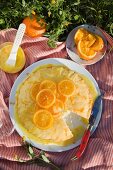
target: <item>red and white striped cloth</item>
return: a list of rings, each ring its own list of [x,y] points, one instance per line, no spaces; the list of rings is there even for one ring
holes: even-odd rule
[[[74,155],[76,148],[69,151],[64,152],[60,153],[54,153],[46,152],[47,156],[55,163],[60,166],[65,170],[113,170],[113,106],[113,50],[109,51],[113,44],[113,40],[107,33],[103,32],[105,35],[109,43],[108,46],[107,53],[103,59],[99,62],[91,66],[87,66],[87,68],[97,81],[101,90],[105,91],[104,100],[104,106],[101,120],[97,129],[90,139],[89,143],[85,152],[83,156],[79,160],[75,161],[71,161],[71,159]],[[15,130],[11,136],[5,138],[0,140],[0,170],[42,170],[46,169],[49,170],[49,168],[40,167],[34,164],[30,165],[21,165],[15,161],[15,154],[22,159],[29,159],[27,155],[26,151],[22,145],[21,147],[21,138]],[[39,38],[35,38],[33,39],[25,36],[22,42],[21,46],[25,52],[26,58],[26,63],[25,67],[26,67],[40,59],[49,58],[53,57],[66,58],[65,43],[58,43],[58,47],[54,49],[49,48],[47,45],[47,38],[43,37]],[[3,109],[7,109],[8,104],[8,100],[11,88],[15,80],[20,73],[16,74],[8,74],[0,70],[0,113],[4,115]],[[16,33],[15,29],[6,30],[0,31],[0,44],[7,42],[13,42]],[[8,119],[8,114],[6,114],[6,119]],[[38,153],[38,148],[34,150]],[[11,127],[9,122],[8,128]]]

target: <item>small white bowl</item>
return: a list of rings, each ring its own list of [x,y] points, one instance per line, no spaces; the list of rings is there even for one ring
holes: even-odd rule
[[[72,60],[79,64],[84,65],[89,65],[94,64],[104,57],[105,53],[106,53],[107,45],[107,41],[104,35],[100,29],[98,27],[90,25],[84,24],[86,25],[81,25],[73,29],[69,34],[66,41],[66,49],[69,56]],[[90,32],[91,32],[98,35],[103,39],[104,43],[104,50],[103,48],[102,52],[98,52],[97,56],[92,59],[93,60],[87,60],[89,61],[80,58],[77,52],[76,46],[74,40],[74,36],[77,31],[80,28],[84,28]]]

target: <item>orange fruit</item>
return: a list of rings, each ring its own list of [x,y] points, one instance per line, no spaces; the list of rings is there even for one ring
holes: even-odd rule
[[[43,35],[44,32],[45,34],[46,28],[46,24],[44,20],[42,19],[41,18],[38,22],[37,19],[37,15],[32,14],[32,17],[29,17],[29,16],[24,19],[23,22],[26,26],[26,31],[25,32],[28,36],[33,37],[39,37]]]
[[[32,99],[35,100],[36,100],[36,97],[39,91],[39,89],[40,83],[36,82],[36,84],[35,82],[31,88],[30,93]]]
[[[88,31],[86,29],[82,28],[80,28],[80,30],[79,28],[75,34],[74,39],[75,44],[78,44],[79,41],[88,35]]]
[[[67,96],[65,96],[61,94],[60,95],[57,91],[56,98],[60,100],[64,103],[66,102],[67,98]]]
[[[73,81],[68,79],[65,79],[61,81],[58,83],[58,89],[59,93],[65,96],[70,96],[74,93],[75,87],[74,82]]]
[[[53,116],[58,116],[64,108],[64,105],[62,101],[57,99],[56,99],[55,103],[51,106],[49,110],[50,110]]]
[[[93,50],[92,49],[87,47],[86,45],[85,47],[86,40],[80,40],[78,43],[77,47],[78,53],[80,57],[81,58],[87,60],[88,60],[92,59],[96,56],[97,52]]]
[[[39,110],[34,114],[33,119],[34,124],[40,129],[44,130],[48,129],[52,126],[53,122],[53,116],[52,115],[49,111],[42,109],[40,110]]]
[[[45,80],[41,82],[40,86],[40,90],[45,89],[49,89],[53,91],[54,93],[56,90],[56,85],[54,81],[50,80]]]
[[[41,109],[37,103],[35,103],[34,110],[37,111],[40,109]]]
[[[49,89],[44,89],[42,90],[37,94],[36,99],[37,104],[42,108],[48,108],[54,104],[56,98],[53,92]]]
[[[89,33],[87,36],[87,37],[84,38],[84,46],[88,47],[89,48],[90,47],[95,43],[96,39],[95,35]]]
[[[101,51],[102,50],[104,46],[104,42],[102,38],[100,36],[96,35],[96,39],[95,43],[91,46],[91,49],[95,51]]]

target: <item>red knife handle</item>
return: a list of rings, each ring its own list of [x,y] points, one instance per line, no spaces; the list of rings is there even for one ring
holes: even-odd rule
[[[89,140],[90,134],[90,130],[88,130],[90,129],[86,130],[82,139],[80,146],[77,151],[75,155],[72,159],[73,160],[75,160],[81,157],[85,150]]]

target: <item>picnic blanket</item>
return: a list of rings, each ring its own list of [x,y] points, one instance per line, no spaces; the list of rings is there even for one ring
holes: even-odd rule
[[[110,50],[113,45],[113,40],[107,33],[103,31],[105,36],[108,41],[108,45],[107,52],[103,59],[97,63],[93,65],[86,67],[96,80],[100,88],[104,93],[103,107],[102,116],[99,124],[95,132],[91,137],[89,143],[85,152],[83,156],[79,160],[75,161],[71,161],[71,159],[74,155],[76,148],[72,149],[72,150],[59,153],[46,152],[46,156],[57,165],[61,166],[65,170],[113,170],[113,50]],[[0,139],[0,170],[49,170],[50,168],[39,167],[39,166],[35,164],[25,165],[24,164],[20,165],[15,159],[15,155],[25,160],[29,159],[26,151],[21,143],[22,139],[15,130],[10,136],[3,138],[5,139]],[[47,38],[43,37],[33,39],[26,36],[25,35],[21,45],[25,53],[26,59],[26,63],[25,68],[37,61],[41,59],[54,57],[65,58],[67,57],[67,55],[65,47],[65,43],[59,42],[57,44],[57,48],[53,49],[47,46]],[[1,70],[0,71],[0,113],[4,118],[4,122],[5,120],[4,126],[5,130],[11,130],[12,126],[9,118],[8,107],[8,101],[10,92],[13,84],[15,80],[21,72],[14,74],[8,74]],[[16,31],[15,29],[6,30],[0,31],[0,44],[7,42],[13,42],[15,37]],[[41,150],[35,149],[38,155]]]

